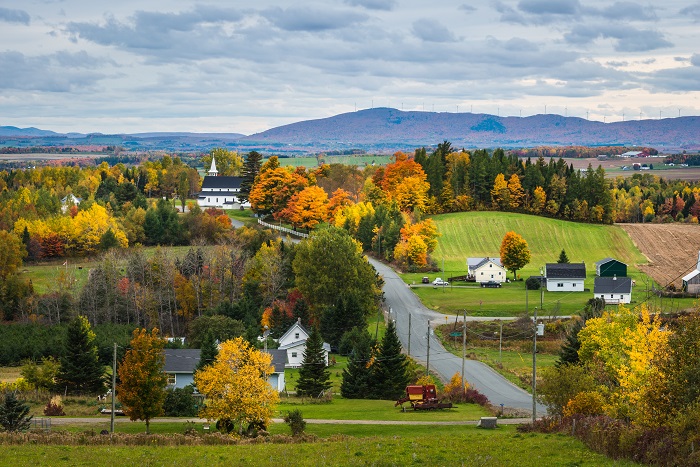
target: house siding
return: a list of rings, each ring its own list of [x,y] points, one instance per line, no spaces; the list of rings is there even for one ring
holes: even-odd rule
[[[547,291],[557,292],[558,291],[575,291],[584,292],[584,279],[578,279],[574,280],[570,279],[559,279],[553,278],[551,279],[547,279],[547,285],[546,287]]]

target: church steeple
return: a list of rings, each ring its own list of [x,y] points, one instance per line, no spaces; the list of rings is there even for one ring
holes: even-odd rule
[[[208,175],[211,176],[217,176],[218,174],[218,172],[216,168],[215,159],[213,155],[212,157],[212,161],[210,170],[208,171]]]

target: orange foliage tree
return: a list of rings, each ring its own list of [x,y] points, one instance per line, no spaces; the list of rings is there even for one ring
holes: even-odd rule
[[[322,222],[326,220],[328,216],[328,198],[326,192],[321,188],[317,186],[310,186],[295,194],[290,200],[287,207],[280,213],[280,217],[286,219],[292,224],[297,227],[312,229]]]

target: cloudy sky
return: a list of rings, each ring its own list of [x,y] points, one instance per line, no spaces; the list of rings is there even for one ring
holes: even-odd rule
[[[407,110],[489,113],[504,116],[526,116],[546,112],[611,122],[629,119],[700,115],[700,1],[474,0],[334,0],[297,2],[266,0],[162,1],[0,0],[0,125],[31,126],[63,132],[108,132],[179,131],[252,133],[283,124],[373,107],[391,107]]]

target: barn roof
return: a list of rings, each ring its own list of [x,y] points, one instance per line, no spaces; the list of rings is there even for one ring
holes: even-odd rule
[[[689,281],[695,277],[699,274],[700,274],[700,270],[695,269],[681,279],[685,282]]]
[[[545,276],[549,279],[586,279],[586,272],[585,263],[547,263],[545,269]]]
[[[598,266],[614,261],[624,265],[627,266],[626,264],[616,259],[608,257],[600,260],[595,263],[596,266]]]

